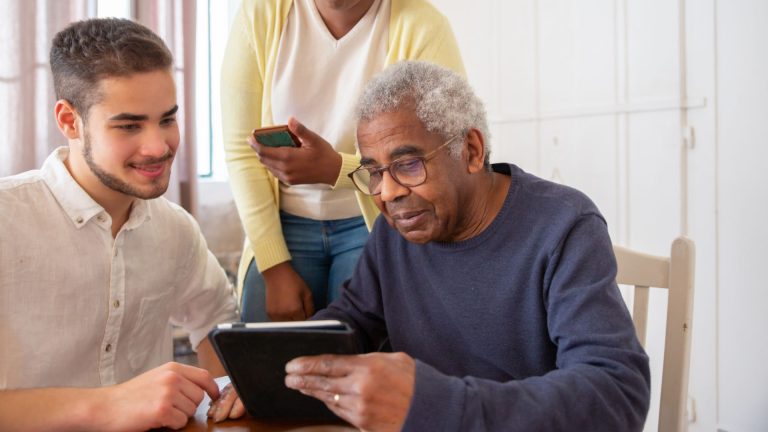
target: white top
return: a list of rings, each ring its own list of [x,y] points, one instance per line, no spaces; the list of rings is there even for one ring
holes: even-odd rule
[[[340,152],[355,154],[355,132],[354,109],[364,86],[372,76],[384,68],[388,39],[390,0],[376,0],[356,26],[338,41],[329,31],[317,9],[314,0],[295,0],[288,15],[278,50],[272,96],[273,121],[277,124],[285,124],[291,115],[320,135]],[[353,189],[335,190],[323,184],[288,186],[281,184],[280,209],[295,215],[318,220],[333,220],[361,215]]]
[[[196,346],[217,323],[237,320],[236,305],[229,282],[213,255],[209,252],[197,224],[185,210],[163,198],[135,201],[129,218],[114,240],[111,233],[111,217],[74,180],[62,161],[69,155],[67,147],[61,147],[49,156],[41,169],[0,179],[0,389],[51,386],[95,387],[120,383],[172,359],[172,342],[169,323],[179,324],[189,331],[192,344]]]

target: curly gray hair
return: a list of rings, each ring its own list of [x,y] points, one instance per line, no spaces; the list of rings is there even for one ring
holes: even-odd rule
[[[420,121],[429,133],[437,133],[447,140],[454,136],[461,134],[465,137],[471,128],[479,129],[485,139],[485,165],[489,165],[490,145],[490,137],[485,109],[482,102],[463,77],[449,69],[425,61],[401,61],[390,66],[376,76],[366,85],[357,107],[357,121],[370,121],[382,113],[393,112],[405,107],[412,107]],[[451,155],[458,159],[461,153],[462,141],[457,140],[449,146]]]

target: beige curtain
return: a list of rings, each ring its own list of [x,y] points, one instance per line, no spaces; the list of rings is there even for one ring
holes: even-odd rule
[[[0,16],[0,91],[0,176],[7,176],[39,167],[50,152],[55,148],[67,143],[56,127],[53,117],[53,107],[55,100],[48,62],[48,52],[53,35],[69,22],[82,19],[88,15],[88,1],[78,1],[4,0],[3,12]]]
[[[92,0],[3,0],[4,12],[0,17],[0,120],[0,177],[38,168],[53,149],[67,143],[56,127],[53,117],[54,96],[48,60],[51,38],[68,23],[96,15],[96,2]],[[195,2],[178,0],[132,0],[133,18],[156,31],[165,41],[174,54],[180,129],[182,145],[174,163],[171,181],[166,197],[180,204],[194,215],[197,211],[197,190],[194,100],[195,40]]]

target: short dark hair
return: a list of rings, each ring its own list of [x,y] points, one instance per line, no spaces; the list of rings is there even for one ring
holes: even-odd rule
[[[145,26],[126,19],[108,18],[95,18],[72,23],[54,36],[49,57],[57,99],[67,100],[85,120],[91,106],[100,100],[99,80],[110,77],[126,77],[133,74],[171,68],[173,61],[172,54],[161,38]]]

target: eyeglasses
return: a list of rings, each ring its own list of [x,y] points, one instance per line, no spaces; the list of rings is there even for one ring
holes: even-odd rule
[[[368,167],[360,166],[355,170],[348,174],[355,185],[363,194],[374,196],[380,194],[384,171],[388,172],[395,182],[405,187],[412,187],[419,186],[427,181],[426,161],[434,157],[437,151],[443,148],[458,138],[462,134],[457,134],[441,145],[430,152],[422,156],[408,157],[396,160],[387,165],[375,167]]]

